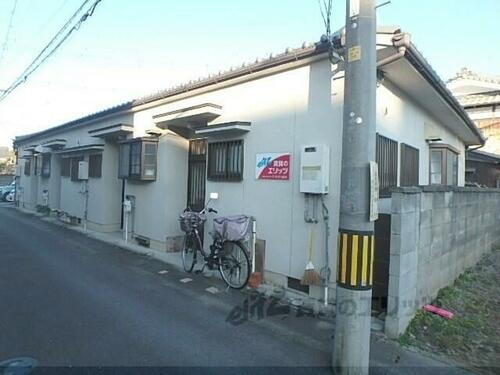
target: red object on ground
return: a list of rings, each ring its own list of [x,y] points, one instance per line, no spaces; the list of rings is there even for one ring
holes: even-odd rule
[[[262,282],[262,274],[259,272],[255,272],[250,275],[250,276],[248,284],[250,288],[257,288]]]
[[[449,319],[453,318],[454,314],[451,312],[441,308],[431,305],[428,304],[423,307],[426,311],[434,313],[443,317],[447,319]]]

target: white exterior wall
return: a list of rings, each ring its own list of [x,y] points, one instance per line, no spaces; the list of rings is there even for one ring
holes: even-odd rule
[[[116,143],[105,142],[104,139],[92,137],[87,132],[91,130],[119,123],[132,123],[132,115],[122,115],[95,122],[89,125],[63,131],[59,133],[46,135],[39,138],[31,139],[19,147],[19,155],[25,154],[24,148],[32,144],[42,144],[47,141],[57,138],[66,139],[66,148],[81,146],[89,144],[105,144],[102,161],[102,176],[98,178],[90,178],[88,182],[89,195],[88,208],[89,227],[102,231],[115,231],[120,229],[121,209],[121,181],[118,177],[118,147]],[[83,183],[79,181],[71,181],[71,177],[60,177],[61,157],[84,156],[84,160],[88,161],[88,156],[93,153],[101,153],[94,150],[63,154],[52,153],[51,162],[51,174],[49,178],[34,175],[34,162],[32,158],[31,176],[25,176],[22,170],[20,182],[23,192],[19,202],[25,207],[34,210],[37,204],[43,204],[42,194],[44,189],[49,191],[49,207],[60,209],[70,215],[84,219],[85,198],[82,193]],[[24,160],[20,162],[24,165]]]
[[[419,149],[419,185],[429,185],[429,146],[425,140],[428,136],[437,136],[441,138],[443,143],[449,144],[460,151],[459,160],[458,185],[463,186],[465,182],[465,147],[462,141],[444,126],[434,119],[433,116],[417,105],[406,95],[389,83],[386,83],[377,89],[377,132],[400,143],[405,143]],[[398,148],[398,184],[400,177],[400,155],[401,147],[399,143]]]
[[[342,114],[341,102],[343,83],[336,80],[336,90],[332,90],[330,76],[330,65],[325,59],[309,65],[167,104],[136,113],[134,118],[135,136],[141,136],[146,129],[152,127],[152,116],[203,103],[214,103],[223,107],[222,115],[213,122],[251,121],[251,131],[242,137],[217,138],[217,140],[244,138],[244,176],[241,182],[206,182],[206,197],[212,192],[219,192],[219,200],[212,205],[222,215],[247,214],[257,218],[258,238],[266,240],[265,269],[274,273],[300,278],[307,262],[310,224],[304,222],[304,195],[299,192],[300,145],[326,143],[330,145],[330,193],[326,199],[331,213],[330,264],[333,271],[332,280],[335,280],[336,239],[338,223]],[[159,170],[157,183],[127,182],[127,192],[136,195],[136,207],[145,204],[149,210],[143,215],[137,212],[134,219],[136,233],[151,236],[154,240],[181,234],[177,218],[186,204],[188,145],[186,141],[175,172],[175,178],[169,182],[177,192],[177,197],[169,196],[166,186],[167,182],[162,180],[161,174],[165,168],[160,164],[170,160],[163,157],[163,142],[159,141]],[[273,181],[255,180],[255,154],[264,152],[290,152],[292,169],[290,181]],[[324,223],[316,224],[314,262],[320,268],[324,262]],[[210,222],[206,231],[212,230]]]
[[[267,279],[286,285],[285,276],[301,277],[308,259],[309,230],[315,227],[315,242],[313,262],[318,269],[324,265],[324,226],[318,209],[319,223],[315,225],[304,222],[305,198],[299,191],[300,147],[309,144],[327,144],[330,148],[330,192],[325,199],[330,212],[330,255],[331,281],[335,280],[342,144],[342,119],[343,79],[331,80],[331,65],[325,58],[304,66],[182,99],[167,99],[168,103],[138,111],[131,117],[102,121],[93,125],[59,134],[55,137],[68,139],[68,147],[89,143],[103,143],[100,139],[88,137],[88,130],[122,122],[134,124],[134,137],[145,136],[146,130],[154,126],[152,116],[205,103],[211,103],[223,106],[222,115],[213,122],[250,121],[251,131],[239,137],[221,138],[226,140],[240,138],[244,139],[244,174],[242,182],[206,182],[206,197],[212,192],[219,192],[219,199],[213,205],[220,215],[246,214],[256,217],[258,238],[266,241],[265,270]],[[187,198],[188,141],[177,135],[167,132],[159,138],[157,173],[156,181],[126,181],[125,194],[136,197],[131,228],[134,234],[151,238],[151,246],[165,249],[169,240],[182,235],[176,218],[185,207]],[[464,146],[462,142],[407,96],[388,83],[377,88],[377,132],[397,141],[406,143],[420,150],[420,185],[428,184],[429,149],[425,139],[428,135],[438,136],[461,152],[459,163],[459,185],[464,184]],[[121,181],[117,179],[118,161],[118,147],[107,143],[103,156],[103,175],[101,179],[90,179],[89,219],[92,223],[107,225],[99,230],[110,230],[119,228],[121,207]],[[255,163],[256,153],[291,152],[291,178],[287,181],[256,180],[255,175]],[[81,183],[62,177],[60,191],[60,205],[62,210],[79,217],[83,217],[83,195],[79,193]],[[22,174],[21,181],[26,193],[38,188]],[[28,144],[44,142],[31,140]],[[319,289],[313,289],[312,294],[319,293]],[[381,201],[381,213],[384,206]]]
[[[147,237],[153,241],[152,246],[165,249],[167,238],[174,238],[182,236],[177,219],[179,214],[185,208],[187,199],[188,140],[174,134],[165,134],[159,138],[157,161],[157,176],[156,181],[142,181],[126,180],[125,194],[135,196],[135,205],[131,220],[131,229],[134,234]]]

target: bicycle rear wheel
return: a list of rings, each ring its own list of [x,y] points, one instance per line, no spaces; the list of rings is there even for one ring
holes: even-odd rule
[[[250,276],[251,268],[249,257],[246,249],[241,242],[225,241],[219,255],[220,260],[219,265],[219,270],[222,277],[228,286],[234,289],[241,289],[246,286]]]
[[[193,239],[188,235],[185,235],[184,240],[182,254],[182,259],[183,267],[185,271],[190,273],[193,269],[196,262],[196,248],[193,243]]]

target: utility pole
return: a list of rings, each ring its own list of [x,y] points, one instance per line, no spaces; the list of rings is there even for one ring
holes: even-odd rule
[[[346,24],[345,67],[341,188],[338,259],[335,338],[332,364],[335,373],[344,375],[349,374],[368,374],[369,364],[374,245],[374,225],[370,218],[370,162],[375,160],[376,115],[376,12],[374,0],[347,0]]]

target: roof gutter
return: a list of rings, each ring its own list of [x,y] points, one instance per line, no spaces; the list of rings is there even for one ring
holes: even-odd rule
[[[408,48],[411,46],[410,40],[411,38],[409,33],[398,33],[392,38],[393,46],[397,49],[397,53],[387,57],[377,62],[377,67],[379,68],[383,66],[387,65],[404,57]]]
[[[484,145],[486,140],[479,130],[456,99],[447,88],[432,68],[416,49],[411,42],[411,36],[409,33],[399,32],[394,35],[392,39],[393,46],[398,52],[385,58],[377,62],[377,67],[379,68],[394,62],[406,56],[408,60],[417,70],[433,87],[443,98],[446,102],[459,116],[465,123],[470,130],[476,135],[479,140],[480,148]]]

